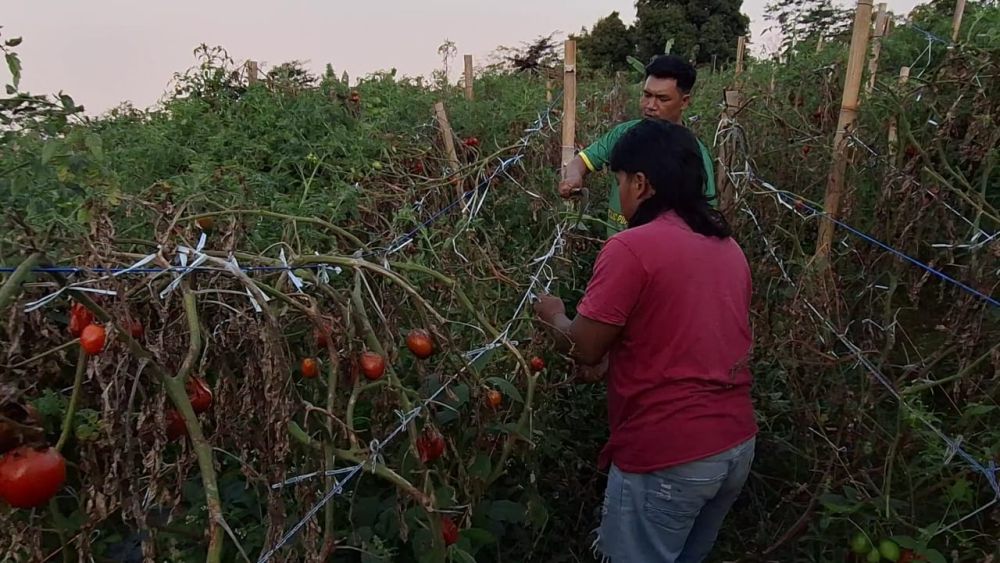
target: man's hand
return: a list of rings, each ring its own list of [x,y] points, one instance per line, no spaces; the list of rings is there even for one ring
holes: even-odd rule
[[[558,186],[558,192],[561,197],[567,199],[576,196],[582,191],[584,179],[589,171],[585,163],[578,155],[570,161],[563,173],[563,179]]]
[[[560,182],[558,186],[558,192],[560,196],[565,199],[568,199],[580,193],[583,185],[583,181],[582,177],[568,177]]]
[[[539,319],[543,322],[551,326],[556,326],[556,318],[561,315],[565,317],[565,306],[562,300],[555,296],[543,294],[538,296],[538,300],[534,305],[534,309]]]

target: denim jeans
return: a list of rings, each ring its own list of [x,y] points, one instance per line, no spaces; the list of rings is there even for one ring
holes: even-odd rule
[[[698,563],[704,560],[711,550],[726,515],[739,495],[749,474],[754,455],[755,437],[727,451],[701,460],[646,474],[624,473],[612,464],[609,475],[596,547],[611,563]]]

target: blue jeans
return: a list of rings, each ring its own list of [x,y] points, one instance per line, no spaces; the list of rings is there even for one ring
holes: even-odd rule
[[[704,560],[712,549],[724,519],[740,493],[748,477],[754,455],[755,437],[727,451],[701,460],[646,474],[624,473],[612,464],[609,475],[596,547],[611,563],[698,563]]]

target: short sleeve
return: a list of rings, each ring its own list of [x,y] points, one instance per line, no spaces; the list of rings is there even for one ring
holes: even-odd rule
[[[577,308],[579,314],[596,321],[616,326],[624,326],[632,313],[648,280],[648,275],[640,260],[626,243],[616,238],[611,238],[606,244],[598,256],[592,276],[583,298]]]
[[[596,172],[604,168],[610,160],[612,151],[620,138],[632,127],[639,123],[639,119],[619,124],[581,151],[579,155],[587,167],[592,172]]]

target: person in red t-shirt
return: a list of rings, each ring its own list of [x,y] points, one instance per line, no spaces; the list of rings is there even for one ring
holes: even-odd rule
[[[609,239],[600,253],[575,319],[568,319],[561,299],[543,294],[534,305],[539,319],[553,330],[559,345],[581,363],[593,366],[609,355],[608,390],[609,439],[600,456],[599,467],[610,468],[597,546],[612,563],[701,562],[711,550],[724,519],[745,484],[753,458],[757,427],[750,395],[752,338],[749,317],[752,287],[748,263],[722,214],[712,209],[703,192],[704,174],[697,140],[685,127],[648,119],[624,134],[612,153],[610,168],[617,176],[622,210],[629,228]]]

